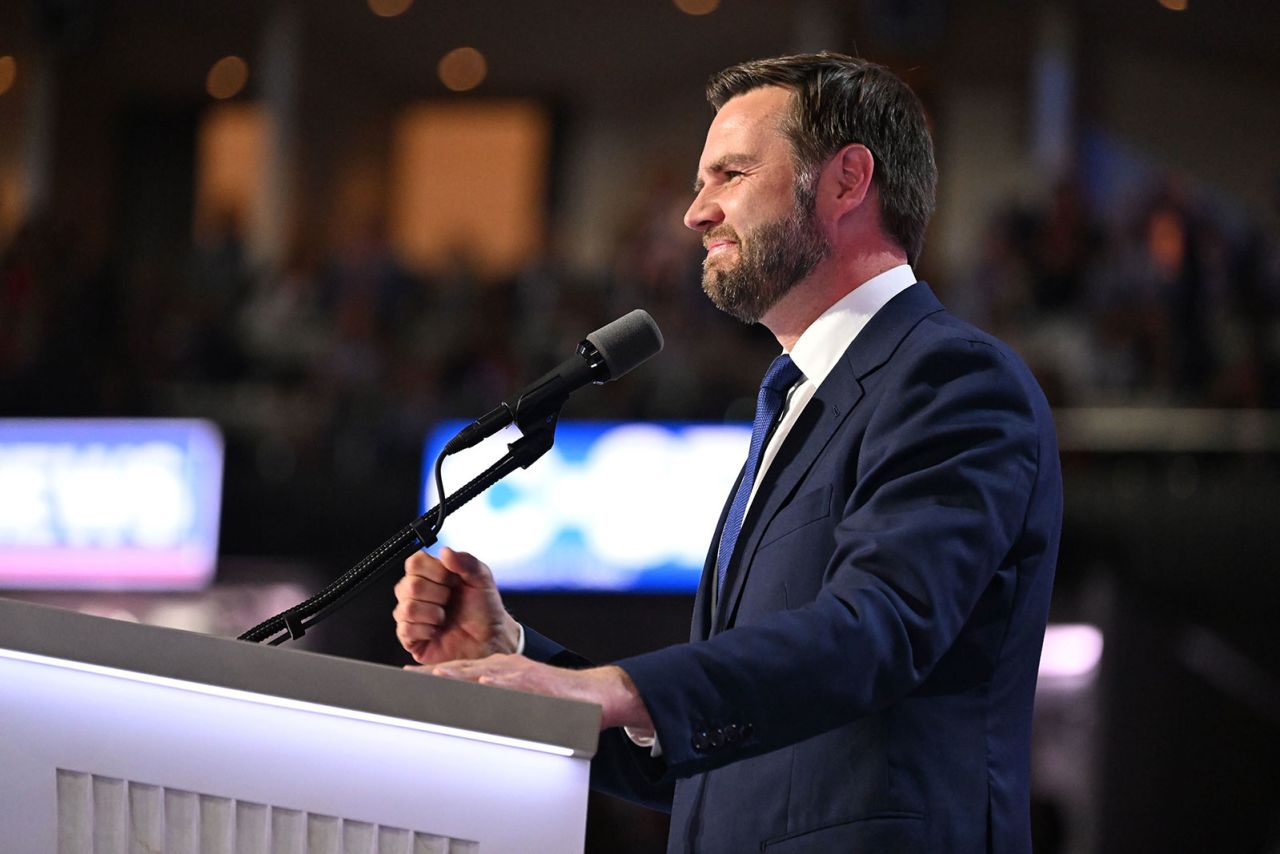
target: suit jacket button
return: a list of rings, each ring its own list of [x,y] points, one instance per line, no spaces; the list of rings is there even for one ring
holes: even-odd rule
[[[722,728],[717,728],[711,731],[709,739],[709,743],[712,748],[719,748],[723,746],[725,742],[725,735]]]
[[[705,730],[700,730],[694,734],[692,741],[692,746],[695,752],[701,753],[707,751],[709,744],[709,733]]]
[[[735,744],[740,740],[740,728],[735,724],[729,724],[723,730],[725,743],[730,745]]]

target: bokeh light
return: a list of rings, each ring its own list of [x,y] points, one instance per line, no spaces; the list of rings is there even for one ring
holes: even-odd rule
[[[706,15],[715,11],[720,6],[720,0],[673,0],[674,5],[682,12],[689,15],[698,16]]]
[[[17,69],[17,63],[13,56],[8,55],[0,56],[0,95],[6,94],[13,85],[16,79]]]
[[[406,12],[413,4],[413,0],[367,0],[367,4],[370,10],[376,15],[387,18],[399,16]]]
[[[206,87],[209,94],[213,97],[219,99],[227,99],[235,96],[243,89],[248,79],[249,72],[247,64],[240,56],[230,55],[218,60],[209,70],[206,81]]]
[[[1188,7],[1188,0],[1158,0],[1161,6],[1172,11],[1185,11]]]
[[[487,72],[487,65],[484,55],[473,47],[459,47],[444,55],[438,64],[438,74],[441,81],[446,87],[455,92],[468,91],[477,87],[485,79]]]

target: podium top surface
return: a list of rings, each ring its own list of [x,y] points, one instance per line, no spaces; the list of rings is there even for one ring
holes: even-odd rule
[[[582,757],[594,756],[597,746],[600,709],[594,705],[441,678],[365,662],[105,618],[0,598],[0,656],[9,651],[28,658],[51,659],[75,666],[118,671],[122,676],[187,683],[198,688],[239,692],[399,721],[411,726],[456,730],[479,738],[494,737]]]

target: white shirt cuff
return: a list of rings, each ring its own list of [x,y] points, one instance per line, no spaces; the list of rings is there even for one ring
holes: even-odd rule
[[[625,735],[635,744],[639,747],[650,749],[652,757],[657,758],[662,756],[662,747],[656,736],[656,733],[650,730],[645,730],[628,727],[623,727]]]

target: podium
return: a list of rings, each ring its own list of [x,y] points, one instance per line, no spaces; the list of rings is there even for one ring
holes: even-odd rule
[[[424,854],[428,852],[578,852],[583,851],[590,758],[596,750],[600,710],[592,705],[432,677],[379,665],[108,619],[0,599],[0,848],[11,854],[78,854],[147,851],[200,854]]]

